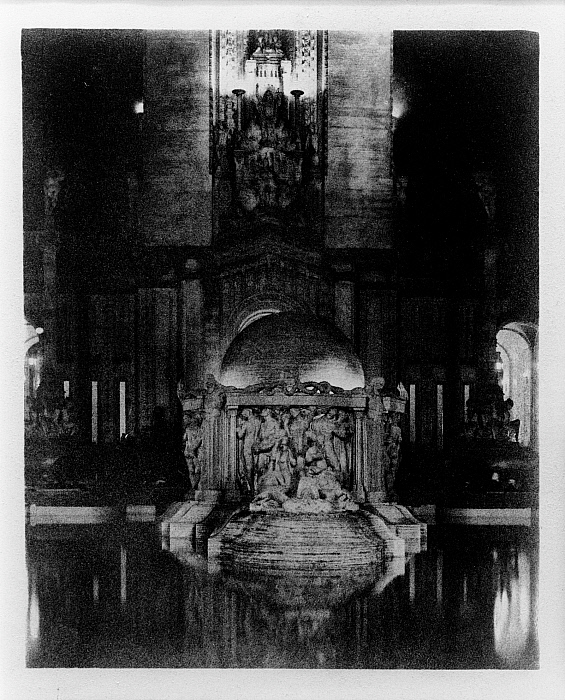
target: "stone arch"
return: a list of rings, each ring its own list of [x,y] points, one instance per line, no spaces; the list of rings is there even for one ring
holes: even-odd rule
[[[270,314],[288,312],[293,313],[306,314],[311,312],[308,306],[296,298],[281,294],[271,293],[259,293],[248,296],[228,318],[225,325],[225,330],[220,355],[220,361],[227,349],[238,334],[252,323]]]
[[[43,329],[38,329],[26,319],[24,322],[24,378],[25,418],[29,419],[29,402],[34,396],[40,381],[42,365],[42,355],[40,349],[40,335]]]
[[[537,371],[538,337],[537,326],[532,323],[511,321],[499,328],[497,334],[497,351],[499,355],[499,367],[500,381],[506,398],[511,398],[514,403],[514,417],[519,418],[521,422],[520,433],[520,442],[525,445],[537,447],[537,416],[538,412],[537,385]]]

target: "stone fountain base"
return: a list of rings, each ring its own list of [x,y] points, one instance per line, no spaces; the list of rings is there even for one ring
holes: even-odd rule
[[[273,573],[277,571],[314,571],[321,568],[325,571],[351,569],[379,564],[387,557],[387,542],[376,530],[372,522],[372,516],[361,511],[356,512],[324,513],[315,514],[279,512],[249,512],[237,514],[208,539],[208,556],[215,559],[222,567]]]
[[[400,558],[426,547],[426,525],[417,520],[405,507],[395,504],[367,504],[355,511],[350,510],[325,512],[290,512],[282,508],[258,511],[250,510],[249,506],[217,502],[188,501],[173,504],[160,518],[161,534],[177,546],[188,547],[208,556],[219,564],[223,561],[249,568],[257,567],[286,570],[314,567],[335,567],[341,569],[367,564],[371,565],[378,561]]]

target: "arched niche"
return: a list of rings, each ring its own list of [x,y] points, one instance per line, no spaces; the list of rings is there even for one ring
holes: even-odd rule
[[[512,417],[520,419],[520,431],[519,442],[525,446],[537,446],[537,325],[529,323],[511,322],[500,328],[497,334],[497,351],[499,355],[499,380],[504,393],[504,397],[512,399],[514,404]]]
[[[29,402],[34,396],[41,379],[42,359],[43,361],[40,343],[40,336],[43,331],[41,328],[37,328],[26,320],[24,323],[24,381],[25,417],[29,419]]]

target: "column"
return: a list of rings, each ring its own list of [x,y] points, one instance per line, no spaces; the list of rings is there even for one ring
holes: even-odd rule
[[[365,435],[365,419],[364,412],[360,409],[354,409],[355,421],[354,444],[354,496],[357,501],[365,502],[366,498],[365,480],[366,468],[366,456],[367,452],[365,448],[366,444]]]
[[[186,269],[190,271],[191,278],[182,282],[182,319],[181,338],[183,369],[183,375],[187,386],[197,386],[203,383],[204,376],[203,369],[202,349],[204,342],[203,317],[203,292],[201,280],[195,276],[199,274],[199,268],[196,260],[188,260],[185,265]]]
[[[367,439],[366,456],[367,471],[366,480],[368,493],[367,497],[370,502],[378,503],[386,501],[386,493],[384,483],[384,474],[385,460],[383,444],[383,436],[384,430],[383,426],[384,410],[379,390],[375,387],[369,397],[366,424]],[[375,380],[381,389],[384,382],[381,377]]]
[[[355,314],[354,301],[354,285],[352,281],[346,280],[338,280],[335,284],[334,294],[335,302],[335,324],[346,336],[353,344],[355,341],[355,327],[354,318]]]
[[[227,454],[224,463],[226,472],[224,478],[225,498],[230,501],[239,499],[238,490],[236,485],[237,469],[237,435],[236,431],[237,427],[237,406],[227,406],[227,433],[226,438]]]

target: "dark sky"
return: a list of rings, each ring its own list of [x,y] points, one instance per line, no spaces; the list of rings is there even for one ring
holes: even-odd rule
[[[466,31],[439,32],[394,32],[394,69],[396,81],[406,86],[409,108],[405,118],[417,123],[415,135],[424,134],[429,138],[420,142],[422,147],[433,150],[440,143],[446,157],[478,167],[509,167],[509,163],[522,160],[524,155],[535,155],[537,136],[538,47],[536,34],[526,32]],[[418,148],[415,136],[410,148]]]

